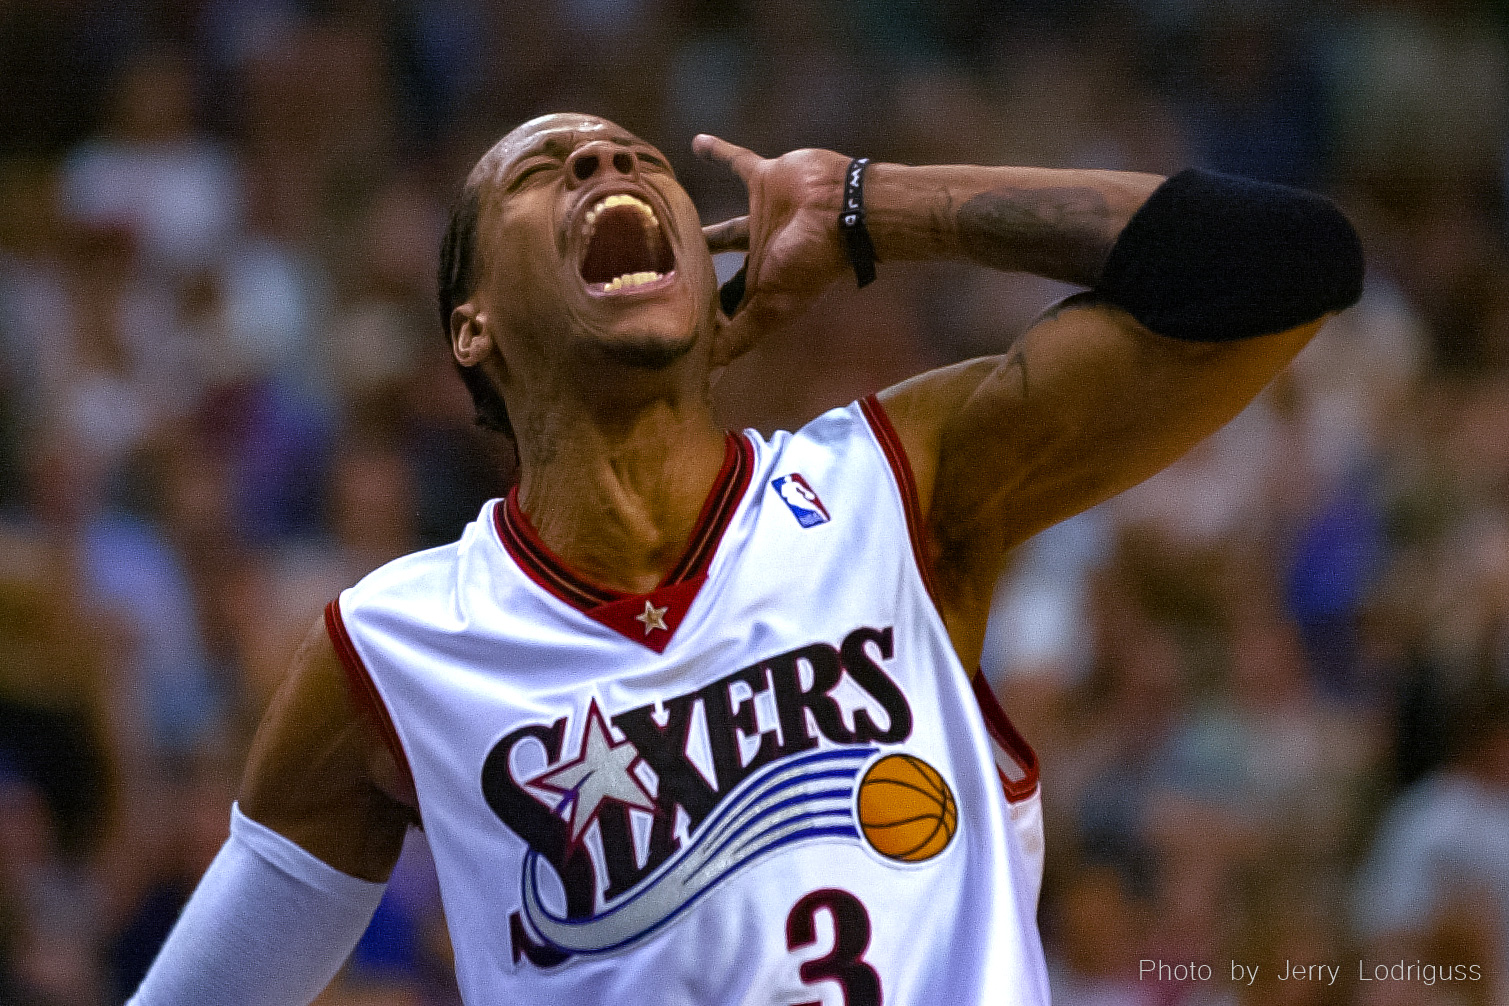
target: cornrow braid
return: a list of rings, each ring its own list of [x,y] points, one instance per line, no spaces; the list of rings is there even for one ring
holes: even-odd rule
[[[480,188],[474,185],[466,185],[451,206],[446,230],[441,244],[437,288],[437,296],[441,329],[448,348],[451,344],[450,318],[454,308],[472,295],[477,278],[475,241],[481,207]],[[457,360],[457,369],[473,400],[476,423],[483,428],[502,433],[512,438],[514,434],[503,397],[480,367],[463,365]]]

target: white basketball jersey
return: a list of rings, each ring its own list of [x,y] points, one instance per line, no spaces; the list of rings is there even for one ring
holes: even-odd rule
[[[682,561],[652,593],[626,596],[584,580],[547,552],[513,497],[489,502],[457,543],[397,560],[368,576],[327,608],[327,626],[356,687],[381,721],[400,764],[410,772],[439,875],[462,994],[468,1003],[589,1004],[1047,1004],[1049,990],[1035,918],[1043,851],[1036,761],[977,676],[973,682],[956,657],[916,557],[917,505],[910,469],[882,408],[874,398],[823,415],[796,434],[729,436],[727,459]]]

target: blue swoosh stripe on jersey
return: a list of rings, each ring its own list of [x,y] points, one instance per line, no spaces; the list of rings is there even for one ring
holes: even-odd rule
[[[741,855],[751,844],[750,838],[739,843],[739,837],[744,836],[753,828],[766,827],[756,839],[798,816],[793,813],[777,814],[759,814],[750,818],[707,855],[699,872],[704,872],[719,862],[729,847],[738,844],[729,857],[738,860],[745,860],[756,853]],[[846,817],[853,816],[854,791],[850,790],[829,790],[823,793],[812,793],[808,799],[797,795],[785,802],[786,806],[783,810],[798,810],[812,807],[819,802],[828,802],[828,807],[822,808],[822,813],[841,814]],[[777,817],[776,824],[770,824],[771,817]]]
[[[817,792],[805,791],[744,815],[737,821],[732,821],[722,831],[728,831],[726,835],[720,834],[717,846],[708,853],[709,857],[715,857],[729,844],[753,827],[757,826],[762,819],[788,806],[825,798],[843,798],[846,807],[854,789],[850,786]],[[855,773],[846,769],[837,773],[831,772],[818,774],[829,777],[837,775],[852,781]],[[782,791],[792,788],[805,780],[799,778],[781,786]],[[715,837],[710,835],[706,840],[711,843]]]
[[[744,783],[741,787],[745,792],[735,791],[735,795],[706,822],[696,843],[717,842],[727,830],[738,826],[752,805],[768,799],[780,792],[816,779],[854,776],[860,766],[876,752],[877,748],[865,747],[857,749],[842,749],[818,752],[777,763]],[[816,773],[805,772],[806,765],[829,761],[853,762],[852,766]]]
[[[829,750],[800,755],[775,763],[744,782],[722,807],[718,808],[703,826],[709,838],[722,826],[721,822],[740,813],[745,805],[787,787],[809,779],[851,774],[879,749],[867,746],[862,748]],[[830,761],[849,762],[853,765],[818,773],[804,771],[811,764]]]
[[[776,840],[761,842],[773,834],[791,828],[795,823],[821,818],[847,817],[852,823],[852,814],[847,806],[841,809],[816,810],[792,816],[769,826],[743,843],[736,852],[743,853],[748,850],[741,858],[749,858],[788,843],[789,833],[780,834]],[[851,822],[848,826],[850,834],[858,835]]]
[[[791,807],[803,806],[820,800],[831,799],[841,800],[843,812],[848,812],[853,793],[852,786],[843,788],[801,793],[783,800],[760,812],[749,814],[718,843],[707,855],[711,858],[715,858],[726,848],[752,829],[764,824],[772,817],[779,817],[781,811]]]
[[[813,811],[805,814],[794,814],[767,828],[757,837],[766,839],[757,848],[750,848],[750,843],[746,843],[736,854],[718,855],[698,869],[697,874],[710,868],[717,871],[708,884],[715,884],[726,874],[768,853],[791,843],[792,829],[800,829],[805,821],[817,818],[832,818],[847,819],[848,834],[858,838],[858,833],[852,826],[852,815],[847,800],[842,808],[831,808]]]
[[[795,788],[845,775],[852,782],[861,767],[879,749],[869,746],[814,752],[778,762],[746,780],[704,826],[701,834],[618,904],[585,919],[571,919],[556,915],[543,905],[539,891],[539,855],[532,850],[527,854],[523,874],[523,915],[539,937],[552,946],[568,953],[591,954],[610,952],[641,939],[667,925],[731,875],[774,850],[798,842],[823,838],[859,839],[852,815],[853,786],[838,788],[830,786],[772,799]],[[740,845],[737,855],[725,852],[730,843],[761,822],[769,826]],[[817,825],[817,821],[848,818],[843,824]]]

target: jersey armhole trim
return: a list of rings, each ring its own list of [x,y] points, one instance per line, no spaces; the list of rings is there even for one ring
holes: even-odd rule
[[[978,670],[971,676],[971,684],[985,723],[998,773],[1008,801],[1014,803],[1027,799],[1037,790],[1039,783],[1039,764],[1035,751],[1015,727],[1001,706],[983,672]]]
[[[877,395],[871,394],[860,400],[861,410],[890,467],[902,499],[905,518],[915,563],[924,586],[935,607],[938,607],[938,596],[929,569],[923,544],[921,507],[914,475],[901,441]]]
[[[977,669],[971,677],[971,685],[987,729],[998,774],[1008,802],[1017,803],[1029,798],[1037,791],[1039,783],[1039,764],[1034,750],[1012,723],[992,691],[983,673]],[[871,394],[860,401],[861,410],[890,466],[901,496],[914,559],[924,586],[936,609],[939,599],[924,556],[920,502],[914,476],[902,443],[877,396]]]
[[[385,703],[348,634],[337,597],[325,606],[325,623],[328,635],[345,672],[349,691],[356,704],[376,727],[411,792],[417,794],[409,761]]]

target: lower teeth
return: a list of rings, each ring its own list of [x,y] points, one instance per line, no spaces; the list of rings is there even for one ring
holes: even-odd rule
[[[604,292],[612,292],[624,288],[640,286],[663,278],[662,274],[654,271],[640,271],[621,275],[605,285]]]

